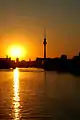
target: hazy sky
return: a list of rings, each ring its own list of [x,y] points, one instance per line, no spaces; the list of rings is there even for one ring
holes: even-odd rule
[[[80,50],[80,0],[0,0],[0,56],[5,56],[6,54],[6,49],[12,44],[20,44],[22,45],[26,48],[27,54],[25,57],[25,59],[32,58],[32,59],[38,57],[43,57],[43,46],[42,46],[44,34],[44,29],[46,26],[47,36],[47,42],[48,40],[47,49],[47,56],[50,57],[55,57],[59,56],[63,53],[68,55],[69,56],[77,55]]]

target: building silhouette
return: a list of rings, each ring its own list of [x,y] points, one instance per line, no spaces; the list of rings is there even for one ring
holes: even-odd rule
[[[19,63],[19,58],[17,56],[16,61],[16,63]]]

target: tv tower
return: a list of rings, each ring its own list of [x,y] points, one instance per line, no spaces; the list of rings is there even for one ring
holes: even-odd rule
[[[43,43],[44,47],[44,59],[46,59],[46,47],[47,43],[46,38],[46,30],[45,28],[44,35],[44,39]]]

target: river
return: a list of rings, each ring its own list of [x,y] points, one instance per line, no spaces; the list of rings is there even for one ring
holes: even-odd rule
[[[0,120],[80,120],[80,77],[74,76],[70,74],[59,74],[55,72],[46,72],[40,69],[35,69],[31,68],[25,69],[17,69],[19,68],[12,70],[0,70]]]

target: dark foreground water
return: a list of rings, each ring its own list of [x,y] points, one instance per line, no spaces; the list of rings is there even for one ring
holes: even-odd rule
[[[45,72],[41,70],[33,69],[15,69],[14,71],[4,70],[0,70],[0,120],[80,120],[80,77],[76,77],[69,74],[58,74],[55,72]]]

